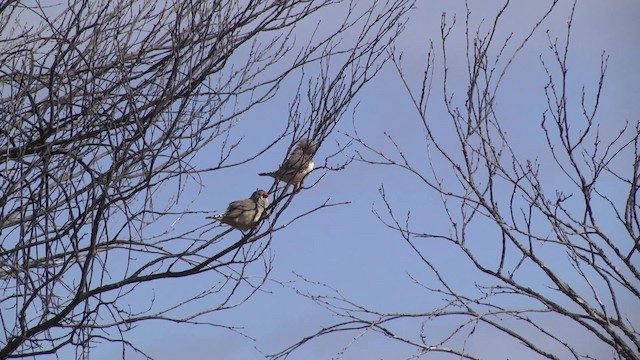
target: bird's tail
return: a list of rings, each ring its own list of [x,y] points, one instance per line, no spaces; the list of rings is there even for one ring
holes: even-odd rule
[[[265,173],[260,173],[257,175],[262,176],[266,176],[275,177],[276,173],[274,172],[263,172]]]
[[[224,214],[213,214],[215,215],[208,216],[205,218],[210,219],[219,220],[223,218]]]

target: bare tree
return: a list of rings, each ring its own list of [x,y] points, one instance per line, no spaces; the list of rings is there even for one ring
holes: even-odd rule
[[[213,323],[201,319],[202,315],[241,304],[261,286],[270,271],[269,242],[274,233],[288,224],[277,221],[295,196],[281,189],[264,217],[270,220],[232,243],[222,240],[232,230],[220,231],[205,219],[206,211],[191,211],[183,204],[196,194],[186,188],[204,187],[201,175],[249,163],[280,140],[294,142],[306,136],[321,144],[329,136],[358,93],[389,59],[388,47],[402,29],[404,14],[411,8],[411,1],[395,0],[370,2],[322,0],[243,1],[75,1],[46,7],[42,2],[0,0],[0,189],[0,318],[4,335],[0,339],[0,358],[31,357],[73,347],[81,359],[99,342],[120,342],[124,358],[127,349],[145,353],[124,336],[138,322],[155,319],[187,323]],[[234,129],[252,119],[244,115],[284,91],[283,82],[289,78],[300,85],[291,94],[288,125],[263,147],[237,155],[241,142],[234,140]],[[144,304],[132,304],[132,297],[157,280],[194,276],[207,272],[207,280],[200,291],[180,302],[159,307],[152,297]],[[164,226],[190,215],[197,226]],[[321,20],[328,10],[343,13],[339,21]],[[246,273],[253,264],[263,275],[249,278]],[[331,203],[325,202],[307,213],[290,216],[293,221]],[[197,160],[204,149],[208,152],[206,166]],[[265,134],[240,134],[248,138]]]
[[[415,88],[414,75],[404,72],[398,55],[393,60],[416,112],[418,123],[424,133],[424,148],[388,137],[392,151],[387,153],[356,134],[351,137],[364,148],[355,156],[358,160],[411,174],[427,192],[442,200],[438,207],[428,203],[428,218],[413,215],[427,210],[414,208],[403,214],[384,185],[379,191],[384,207],[375,209],[374,214],[410,248],[425,271],[409,278],[425,291],[425,311],[380,310],[343,296],[337,289],[308,280],[313,289],[299,291],[338,317],[338,321],[306,337],[273,357],[284,358],[306,343],[324,335],[345,332],[354,333],[354,341],[367,333],[407,345],[417,358],[436,354],[467,359],[507,356],[501,348],[489,353],[474,353],[473,339],[489,334],[503,344],[517,348],[519,359],[526,353],[533,358],[567,359],[597,358],[584,344],[606,349],[606,357],[631,360],[640,358],[640,340],[637,311],[640,307],[640,274],[639,270],[640,230],[638,191],[640,184],[640,124],[599,117],[599,107],[609,58],[603,53],[597,78],[577,92],[568,65],[571,58],[571,32],[576,2],[568,18],[566,35],[559,39],[547,31],[548,47],[539,59],[548,80],[543,90],[548,104],[539,114],[540,149],[524,149],[513,136],[519,126],[499,112],[500,87],[517,55],[559,3],[555,1],[519,43],[513,34],[501,38],[497,31],[508,9],[508,1],[491,22],[474,27],[468,5],[466,20],[466,89],[459,91],[451,81],[450,38],[456,20],[443,14],[439,46],[430,45],[423,80]],[[435,89],[441,89],[446,119],[432,115],[434,106],[429,100]],[[440,211],[448,222],[447,231],[436,231]]]

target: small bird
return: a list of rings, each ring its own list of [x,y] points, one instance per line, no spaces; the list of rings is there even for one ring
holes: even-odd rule
[[[308,139],[302,139],[286,161],[281,166],[278,170],[271,172],[259,173],[258,176],[269,176],[281,181],[294,185],[294,191],[297,191],[301,188],[304,177],[314,169],[314,163],[312,158],[317,148],[317,144]]]
[[[263,190],[257,190],[252,194],[250,198],[231,202],[226,209],[225,213],[212,216],[208,218],[213,218],[219,221],[243,232],[249,230],[257,225],[264,211],[269,206],[269,194]]]

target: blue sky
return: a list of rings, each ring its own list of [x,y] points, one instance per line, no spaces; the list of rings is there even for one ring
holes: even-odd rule
[[[261,359],[261,351],[272,353],[334,321],[326,312],[280,283],[299,281],[295,274],[329,285],[356,302],[378,309],[425,310],[431,302],[420,289],[413,285],[406,274],[429,277],[410,250],[396,234],[382,225],[371,212],[371,208],[383,209],[378,190],[382,184],[401,214],[411,208],[414,219],[431,232],[447,231],[437,197],[405,173],[359,163],[353,163],[342,172],[331,172],[314,188],[301,192],[287,211],[286,219],[319,205],[328,198],[335,202],[350,201],[349,205],[327,208],[300,220],[275,235],[269,250],[273,260],[272,281],[241,307],[206,316],[213,322],[241,327],[254,341],[224,329],[188,326],[156,322],[142,324],[128,336],[156,359],[194,358],[241,359]],[[604,131],[638,120],[640,91],[640,47],[636,45],[639,32],[640,3],[630,0],[612,1],[580,0],[576,10],[571,45],[570,73],[576,90],[584,83],[588,88],[596,83],[601,51],[610,55],[601,113]],[[545,106],[543,89],[546,79],[538,55],[550,59],[545,31],[563,39],[571,2],[563,1],[514,62],[498,96],[498,112],[519,146],[517,152],[544,155],[542,138],[528,135],[538,127]],[[362,136],[375,146],[388,150],[390,144],[385,141],[384,130],[401,140],[408,150],[418,149],[422,134],[415,131],[417,119],[392,67],[388,66],[359,96],[360,105],[355,113],[355,121]],[[464,44],[459,41],[463,30],[464,3],[460,1],[419,1],[397,46],[404,54],[404,70],[421,76],[427,41],[431,38],[438,46],[441,13],[458,14],[458,27],[449,49],[454,84],[460,84],[456,93],[464,94]],[[271,179],[258,177],[257,173],[274,169],[282,160],[288,144],[281,143],[257,159],[245,165],[216,172],[203,177],[205,187],[193,202],[183,204],[191,210],[223,210],[230,201],[248,196],[256,187],[269,188]],[[252,124],[245,132],[232,134],[237,138],[245,136],[244,145],[249,152],[268,142],[264,134],[277,133],[287,121],[287,104],[296,88],[284,88],[278,97],[246,114],[245,118]],[[413,353],[410,348],[366,335],[354,344],[341,359],[402,359]],[[498,35],[512,32],[520,40],[548,2],[512,2]],[[351,342],[354,333],[343,333],[309,344],[291,359],[329,359]],[[155,283],[151,285],[159,301],[167,301],[208,279],[206,274],[192,278]],[[473,345],[489,358],[501,358],[494,351],[501,343],[489,334]],[[502,2],[490,1],[470,5],[474,18],[491,17]],[[315,158],[321,160],[335,151],[334,141],[346,142],[345,137],[336,132],[325,143]],[[93,349],[92,359],[109,359],[120,354],[119,350],[105,346]],[[442,251],[442,264],[457,273],[456,260],[445,248],[434,247],[433,251]],[[445,116],[438,93],[434,91],[432,117]],[[191,216],[180,220],[182,227],[203,223],[203,217]],[[347,116],[338,129],[352,134],[352,120]],[[241,234],[232,231],[224,241],[235,242]],[[202,152],[197,160],[205,166],[208,155]],[[421,155],[416,151],[408,153],[418,162]],[[460,284],[468,280],[465,273],[459,273]],[[606,356],[602,349],[593,349],[595,354]],[[136,354],[129,352],[127,358],[136,359]],[[436,77],[441,76],[436,65]]]

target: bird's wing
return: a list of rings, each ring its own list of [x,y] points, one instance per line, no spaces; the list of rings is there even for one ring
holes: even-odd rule
[[[298,147],[291,155],[286,161],[281,168],[281,169],[285,170],[289,173],[294,174],[304,169],[309,160],[309,156],[304,153],[302,149]]]
[[[231,202],[228,207],[226,212],[226,216],[235,217],[240,216],[244,212],[256,209],[256,204],[248,198],[244,200],[240,200]]]

